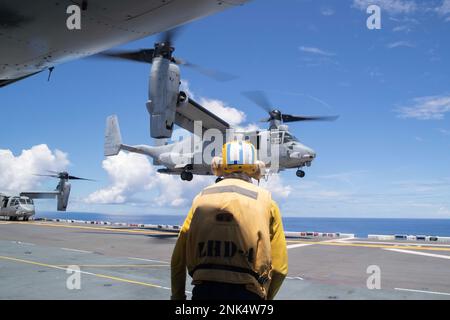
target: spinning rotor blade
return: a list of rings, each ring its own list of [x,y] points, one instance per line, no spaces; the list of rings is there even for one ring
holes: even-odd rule
[[[262,108],[269,113],[272,111],[273,107],[265,93],[261,91],[249,91],[245,92],[242,92],[243,95],[254,103]]]
[[[91,181],[95,181],[95,180],[84,178],[77,177],[75,176],[70,176],[69,174],[68,179],[71,180],[80,180]]]
[[[38,174],[34,174],[32,175],[37,176],[48,177],[59,178],[59,176],[57,175],[46,175]]]
[[[179,65],[187,67],[192,69],[208,77],[220,82],[224,82],[233,80],[238,78],[237,76],[224,72],[212,69],[206,68],[179,58],[174,58],[174,62]]]
[[[58,172],[50,171],[48,172],[53,172],[56,174],[34,174],[35,176],[50,177],[59,179],[78,180],[95,181],[95,180],[77,177],[75,176],[68,175],[67,172]]]
[[[283,114],[282,117],[283,122],[287,123],[289,122],[308,121],[334,121],[339,117],[337,116],[297,116],[285,114]]]
[[[160,36],[159,41],[159,42],[164,43],[172,44],[174,41],[179,35],[181,33],[182,27],[176,27],[174,28],[169,30],[165,32]]]
[[[98,54],[95,56],[102,58],[127,60],[144,63],[152,63],[155,56],[162,56],[179,65],[191,68],[202,74],[215,80],[223,82],[232,80],[238,77],[228,73],[206,68],[189,62],[183,59],[173,57],[172,54],[174,50],[173,43],[175,39],[180,33],[181,27],[177,27],[163,33],[156,44],[154,49],[126,50],[110,50]]]
[[[99,57],[113,59],[119,59],[132,61],[146,63],[152,63],[154,51],[154,49],[140,49],[142,50],[112,51],[114,50],[108,51],[106,51],[98,54]]]

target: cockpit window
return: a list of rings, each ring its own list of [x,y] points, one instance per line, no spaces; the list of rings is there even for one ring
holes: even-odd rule
[[[27,204],[26,200],[25,199],[21,199],[19,200],[21,204]]]
[[[33,200],[31,199],[27,199],[27,204],[29,204],[33,205]]]
[[[298,142],[298,139],[294,136],[287,132],[286,132],[284,136],[284,143],[292,142],[295,141],[293,142]]]

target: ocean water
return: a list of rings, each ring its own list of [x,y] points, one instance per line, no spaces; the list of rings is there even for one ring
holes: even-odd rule
[[[368,234],[400,234],[421,235],[450,236],[450,219],[389,219],[367,218],[326,218],[304,217],[287,217],[283,219],[284,229],[287,231],[304,231],[353,233],[358,237],[367,237]],[[126,216],[89,213],[66,212],[62,213],[50,212],[37,212],[36,218],[53,218],[95,221],[121,222],[128,223],[180,225],[183,223],[185,216],[177,215],[126,215]]]

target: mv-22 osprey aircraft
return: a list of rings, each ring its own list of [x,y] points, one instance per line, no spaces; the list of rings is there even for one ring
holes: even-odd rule
[[[246,140],[254,144],[259,153],[263,149],[268,153],[266,158],[260,157],[265,162],[269,174],[278,172],[286,169],[297,168],[296,176],[302,178],[306,175],[302,168],[310,166],[317,155],[314,150],[304,145],[293,135],[289,131],[289,127],[283,123],[306,121],[334,121],[338,116],[297,116],[286,114],[272,107],[267,98],[262,92],[254,91],[243,94],[268,112],[269,118],[262,120],[270,123],[268,130],[244,132],[233,130],[229,124],[194,101],[190,98],[180,101],[176,109],[175,124],[195,134],[199,134],[194,127],[194,121],[201,121],[201,136],[209,129],[217,129],[225,138],[231,129],[233,135],[230,139]],[[182,141],[160,146],[134,145],[134,146],[123,144],[117,116],[113,115],[107,118],[104,152],[105,156],[115,156],[122,150],[147,155],[153,158],[155,165],[160,165],[166,167],[158,170],[159,173],[178,175],[185,181],[191,181],[194,174],[201,175],[212,175],[210,164],[205,162],[202,157],[202,163],[195,163],[197,153],[206,150],[211,141],[202,141],[202,147],[200,151],[196,150],[193,146],[193,136]],[[277,157],[278,161],[276,168],[272,163],[273,156]],[[269,153],[278,152],[274,155]]]
[[[93,55],[108,49],[139,39],[163,32],[192,21],[231,8],[245,4],[248,0],[87,0],[29,1],[4,0],[0,2],[0,88],[47,70],[51,70],[59,64]],[[78,16],[80,29],[70,29],[66,23]],[[73,11],[76,5],[79,13]]]
[[[0,216],[9,218],[12,221],[16,221],[20,218],[24,221],[28,221],[31,217],[35,215],[34,199],[57,199],[57,211],[66,211],[71,189],[71,184],[67,181],[72,180],[86,180],[91,181],[93,180],[72,176],[65,172],[57,172],[49,171],[53,174],[47,175],[37,175],[40,176],[46,176],[60,179],[55,191],[20,192],[20,195],[10,196],[0,193]]]
[[[96,0],[26,1],[6,0],[0,2],[0,88],[46,70],[52,71],[55,65],[69,61],[94,55],[119,45],[169,30],[160,42],[156,43],[154,48],[135,51],[107,52],[102,56],[119,58],[148,63],[152,63],[150,75],[149,98],[146,105],[150,115],[152,138],[170,138],[172,133],[176,106],[179,99],[180,71],[178,65],[194,68],[207,75],[224,80],[229,76],[212,71],[173,57],[174,28],[199,18],[244,4],[250,0]],[[80,30],[69,30],[65,21],[70,18],[67,9],[75,4],[79,7]]]

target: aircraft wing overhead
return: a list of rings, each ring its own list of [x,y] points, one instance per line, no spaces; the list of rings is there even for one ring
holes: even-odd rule
[[[192,99],[188,99],[188,103],[181,104],[176,108],[175,124],[187,130],[192,133],[194,133],[194,121],[202,121],[202,130],[203,132],[209,129],[217,129],[224,133],[228,129],[230,129],[230,125],[225,121],[208,110]]]
[[[61,193],[57,191],[52,191],[54,192],[24,192],[20,193],[20,196],[25,196],[34,199],[53,199]]]
[[[0,88],[31,75],[69,61],[89,56],[120,45],[166,31],[194,20],[231,8],[244,4],[250,0],[131,0],[51,1],[32,1],[0,0]],[[67,22],[71,19],[72,15],[68,14],[69,5],[78,5],[80,26],[69,30]]]

